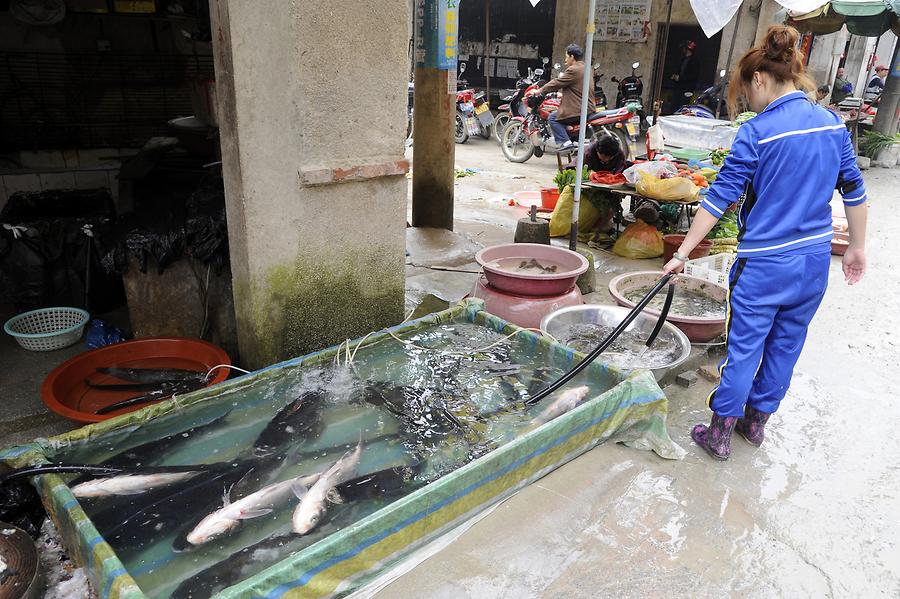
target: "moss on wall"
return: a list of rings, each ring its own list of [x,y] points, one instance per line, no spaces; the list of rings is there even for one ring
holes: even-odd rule
[[[391,258],[380,259],[371,253],[361,262],[357,257],[339,256],[322,265],[306,259],[273,267],[250,286],[250,303],[252,316],[246,324],[251,328],[240,332],[241,350],[244,360],[252,367],[257,368],[327,347],[400,322],[403,316],[404,300],[404,283],[401,261],[395,274],[384,267],[397,261]],[[239,329],[245,319],[238,317]],[[236,286],[235,295],[243,295]]]

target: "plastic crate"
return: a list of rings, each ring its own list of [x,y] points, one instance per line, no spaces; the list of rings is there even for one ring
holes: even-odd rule
[[[735,258],[735,254],[731,253],[723,253],[687,261],[684,268],[684,274],[709,281],[723,287],[728,288],[729,284],[729,273],[733,262]]]

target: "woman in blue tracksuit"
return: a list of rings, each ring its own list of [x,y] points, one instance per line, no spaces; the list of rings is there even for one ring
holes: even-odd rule
[[[762,444],[765,424],[785,396],[810,323],[826,291],[831,258],[832,218],[830,203],[836,188],[842,195],[849,226],[850,244],[843,258],[843,270],[848,284],[859,282],[865,271],[866,192],[847,129],[837,115],[810,102],[801,88],[812,89],[797,48],[799,33],[791,27],[771,26],[762,44],[750,50],[741,60],[730,84],[730,103],[733,112],[739,96],[743,96],[758,115],[740,127],[730,154],[714,184],[709,188],[691,228],[674,258],[666,265],[665,272],[680,272],[686,257],[705,236],[729,206],[743,198],[739,211],[739,241],[736,260],[731,270],[727,312],[726,357],[720,367],[721,383],[710,395],[711,424],[694,426],[691,438],[715,458],[725,460],[731,453],[731,436],[735,430],[754,446]]]

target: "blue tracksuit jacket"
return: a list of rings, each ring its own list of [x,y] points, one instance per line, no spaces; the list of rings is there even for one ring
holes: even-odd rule
[[[791,253],[813,245],[830,243],[832,236],[832,215],[830,204],[835,189],[839,190],[847,206],[859,205],[866,200],[866,192],[846,126],[835,113],[810,102],[803,92],[795,91],[776,99],[760,114],[741,126],[731,150],[716,180],[707,191],[702,207],[719,218],[729,205],[745,197],[739,213],[739,237],[738,256],[760,256]]]
[[[709,406],[721,416],[742,416],[746,403],[765,413],[776,412],[787,391],[795,365],[803,347],[809,325],[824,296],[831,264],[832,212],[829,204],[837,188],[848,207],[866,202],[866,193],[847,129],[835,114],[810,102],[799,90],[778,98],[755,118],[741,126],[730,155],[702,203],[702,208],[719,217],[729,205],[744,197],[739,214],[739,253],[730,274],[727,312],[726,357],[720,368],[721,383],[709,396]]]

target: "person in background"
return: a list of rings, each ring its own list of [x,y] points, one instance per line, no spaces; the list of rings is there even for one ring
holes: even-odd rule
[[[853,85],[845,77],[845,69],[841,67],[837,69],[836,77],[832,87],[832,104],[836,105],[843,101],[846,98],[852,95],[853,89]]]
[[[674,95],[673,102],[673,106],[680,106],[686,103],[688,93],[692,94],[696,89],[699,78],[699,62],[695,55],[697,44],[692,40],[686,40],[679,45],[683,56],[678,72],[672,75],[671,79],[675,82],[673,90]]]
[[[548,120],[556,143],[559,149],[571,149],[575,144],[570,139],[565,125],[577,123],[580,119],[582,99],[582,90],[585,65],[583,61],[583,50],[576,44],[570,44],[566,49],[565,65],[566,69],[560,75],[543,86],[540,90],[540,94],[545,95],[551,92],[560,91],[561,95],[559,109],[550,115]],[[588,114],[595,112],[593,71],[591,73],[591,80],[589,84]]]
[[[875,74],[869,82],[864,93],[864,99],[871,102],[877,99],[881,94],[884,88],[888,69],[884,65],[880,65],[875,68]]]
[[[827,85],[823,85],[818,87],[815,91],[810,91],[807,95],[810,101],[816,104],[822,105],[825,99],[828,95],[830,90]]]
[[[763,442],[766,423],[785,397],[810,324],[824,296],[831,266],[832,212],[830,203],[836,188],[842,194],[851,240],[842,261],[846,283],[853,285],[863,278],[866,268],[867,194],[847,127],[834,112],[808,102],[804,90],[812,87],[797,47],[800,33],[792,27],[771,25],[761,44],[743,55],[729,85],[729,109],[735,114],[741,95],[758,115],[739,128],[733,146],[715,182],[709,188],[682,244],[664,270],[668,273],[680,273],[689,255],[731,205],[744,197],[739,212],[740,233],[736,259],[730,271],[726,310],[726,356],[719,369],[721,381],[706,400],[712,413],[709,425],[697,424],[690,433],[694,441],[715,459],[726,460],[731,453],[731,434],[736,431],[755,447]]]

